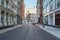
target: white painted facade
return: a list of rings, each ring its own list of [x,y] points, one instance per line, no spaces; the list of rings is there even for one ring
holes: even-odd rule
[[[17,10],[17,0],[0,0],[0,24],[1,26],[5,25],[9,25],[18,24],[16,23],[17,21],[17,16],[16,18]],[[2,15],[3,15],[3,16],[2,17]],[[3,21],[2,22],[2,20],[3,20]]]
[[[59,13],[58,12],[60,13],[60,4],[59,6],[60,2],[59,0],[43,0],[43,17],[46,17],[47,15],[48,19],[47,22],[48,20],[48,25],[55,25],[55,15]],[[59,2],[59,3],[58,4],[58,2]]]

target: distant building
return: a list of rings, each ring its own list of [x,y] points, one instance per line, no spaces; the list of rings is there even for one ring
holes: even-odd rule
[[[26,18],[26,22],[27,20],[28,22],[27,17],[31,23],[37,22],[38,18],[37,20],[36,8],[26,8],[25,10]],[[30,17],[27,16],[30,15]]]
[[[3,26],[10,25],[17,24],[17,15],[16,17],[17,13],[17,0],[0,0],[0,25]]]
[[[43,16],[45,23],[45,24],[50,25],[59,25],[60,27],[60,0],[43,0]]]

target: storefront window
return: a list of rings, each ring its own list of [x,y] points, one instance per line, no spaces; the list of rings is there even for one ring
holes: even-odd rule
[[[52,26],[53,22],[53,14],[50,14],[50,23]]]
[[[44,18],[44,24],[48,25],[48,16],[47,16],[45,17]]]
[[[6,15],[6,20],[8,26],[8,12]]]

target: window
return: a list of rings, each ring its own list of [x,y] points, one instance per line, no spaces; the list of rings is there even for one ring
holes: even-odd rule
[[[46,12],[46,7],[43,11],[43,15],[45,15],[47,11]]]
[[[1,5],[5,6],[4,5],[4,0],[1,0]]]
[[[60,0],[57,0],[57,8],[60,7]]]
[[[50,12],[50,8],[48,4],[47,9],[47,13]]]
[[[45,0],[42,1],[45,2]]]
[[[53,9],[53,2],[51,2],[50,5],[50,11],[54,10]]]
[[[56,8],[56,0],[53,0],[53,6],[55,10]]]
[[[44,2],[43,5],[43,9],[46,8],[46,4],[48,3]]]
[[[44,24],[48,24],[48,16],[45,16],[43,22],[44,20]]]
[[[10,0],[6,0],[6,2],[7,6],[9,2],[8,1]]]

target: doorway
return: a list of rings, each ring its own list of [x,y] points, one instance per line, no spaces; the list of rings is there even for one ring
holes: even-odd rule
[[[55,24],[60,26],[60,14],[56,14],[55,17]]]

